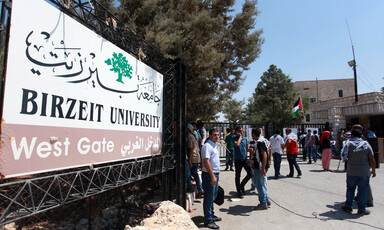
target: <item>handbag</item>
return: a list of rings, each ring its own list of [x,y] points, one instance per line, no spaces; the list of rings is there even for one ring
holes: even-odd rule
[[[214,203],[216,203],[218,205],[222,205],[224,202],[224,189],[220,186],[218,186],[218,193],[216,199],[215,198]]]

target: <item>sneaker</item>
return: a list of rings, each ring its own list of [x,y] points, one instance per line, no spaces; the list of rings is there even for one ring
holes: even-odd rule
[[[267,204],[268,207],[272,206],[271,205],[271,201],[268,201]]]
[[[297,177],[301,177],[302,175],[301,171],[300,173],[298,173]]]
[[[213,222],[209,223],[205,223],[205,225],[204,223],[205,227],[212,229],[219,229],[220,227]]]
[[[222,218],[215,216],[214,215],[212,221],[217,222],[222,220]]]
[[[234,171],[234,169],[232,168],[230,168],[230,171]]]
[[[372,204],[368,204],[367,202],[366,206],[369,207],[374,207],[373,202]]]
[[[237,195],[237,197],[242,199],[243,198],[244,198],[243,194],[240,192],[238,192]]]
[[[224,171],[228,171],[228,167],[227,166],[224,170]]]
[[[294,176],[289,174],[287,175],[285,176],[287,177],[292,177]]]
[[[342,210],[348,213],[352,213],[352,208],[351,207],[343,206],[342,205]]]
[[[267,210],[268,208],[268,206],[266,205],[264,206],[260,204],[258,205],[257,206],[252,208],[254,210]]]
[[[370,211],[368,210],[363,210],[365,211],[359,210],[358,209],[358,214],[363,215],[369,215],[370,213]]]

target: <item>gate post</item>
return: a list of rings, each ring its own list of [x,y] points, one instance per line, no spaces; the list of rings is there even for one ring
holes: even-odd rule
[[[270,137],[269,131],[271,130],[269,130],[270,126],[270,122],[266,122],[266,126],[265,133],[266,138],[269,139]]]
[[[185,181],[186,177],[185,169],[186,159],[186,82],[185,67],[181,59],[177,59],[176,72],[176,88],[177,86],[176,95],[176,136],[175,142],[176,140],[176,179],[177,183],[176,196],[176,203],[185,209],[186,207],[186,185]]]

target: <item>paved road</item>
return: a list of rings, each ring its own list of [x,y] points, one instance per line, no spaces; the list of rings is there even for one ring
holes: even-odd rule
[[[336,171],[339,160],[331,160],[331,166],[332,172],[326,172],[322,170],[321,161],[314,164],[306,164],[306,162],[298,162],[304,175],[300,178],[288,178],[284,177],[277,180],[271,179],[268,180],[268,195],[272,201],[272,205],[268,210],[258,211],[253,211],[252,207],[258,205],[258,200],[256,192],[250,190],[251,186],[250,182],[246,185],[247,195],[242,199],[236,198],[234,178],[235,175],[233,171],[221,171],[219,183],[224,189],[226,197],[225,202],[222,206],[215,205],[215,214],[223,219],[221,222],[217,222],[221,229],[229,230],[262,229],[309,229],[313,230],[318,229],[346,229],[350,230],[357,229],[384,229],[384,171],[382,168],[376,169],[377,176],[371,179],[371,183],[374,199],[374,207],[370,208],[371,214],[367,216],[361,216],[357,214],[357,205],[354,203],[354,214],[349,214],[342,211],[340,207],[344,205],[346,189],[346,173],[342,171],[344,166],[342,162],[340,166],[340,171]],[[203,210],[202,205],[203,199],[197,199],[192,207],[191,218],[199,228],[205,229],[203,223]],[[288,163],[285,158],[282,163],[281,175],[287,175],[289,170]],[[273,165],[267,175],[269,176],[273,175]],[[221,170],[225,168],[222,161]],[[242,171],[242,179],[246,172]],[[380,167],[384,167],[383,163]]]

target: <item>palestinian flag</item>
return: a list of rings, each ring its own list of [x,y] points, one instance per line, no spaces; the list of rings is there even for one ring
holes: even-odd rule
[[[299,111],[303,109],[301,98],[300,96],[299,99],[296,101],[292,110],[292,113],[293,117],[296,117],[299,112]]]

